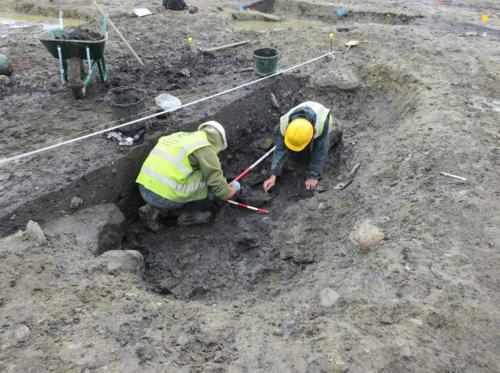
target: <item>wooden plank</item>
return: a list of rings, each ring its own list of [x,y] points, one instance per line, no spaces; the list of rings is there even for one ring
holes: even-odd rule
[[[211,48],[201,49],[201,52],[204,53],[210,53],[218,51],[236,47],[250,43],[250,40],[245,40],[243,41],[237,42],[224,45],[216,47]]]

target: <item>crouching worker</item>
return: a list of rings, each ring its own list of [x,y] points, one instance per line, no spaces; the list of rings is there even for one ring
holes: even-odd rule
[[[211,219],[215,205],[214,196],[223,199],[231,198],[240,188],[239,182],[228,184],[223,174],[217,153],[227,148],[226,134],[222,125],[214,121],[210,121],[200,125],[197,132],[179,132],[160,138],[157,144],[150,153],[143,165],[136,181],[139,185],[139,190],[142,197],[147,204],[139,208],[139,216],[144,226],[153,231],[157,231],[161,228],[160,217],[177,217],[177,224],[183,226],[206,223]]]
[[[334,128],[334,120],[329,109],[319,103],[309,101],[301,104],[293,108],[287,113],[280,118],[280,125],[275,138],[276,149],[273,154],[271,173],[271,177],[264,182],[263,187],[266,192],[275,186],[277,178],[280,174],[285,160],[288,153],[295,154],[309,158],[309,172],[305,182],[305,188],[311,190],[315,188],[321,176],[322,171],[326,162],[330,148],[332,147],[342,139],[342,130]]]

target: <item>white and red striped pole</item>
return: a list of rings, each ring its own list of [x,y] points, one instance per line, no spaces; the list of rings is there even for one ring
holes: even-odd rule
[[[239,175],[235,178],[234,177],[233,181],[238,181],[242,179],[244,177],[253,169],[271,154],[276,148],[276,146],[275,146],[271,149],[265,154],[250,166],[246,169]],[[227,202],[236,206],[237,206],[251,210],[261,214],[267,214],[270,212],[267,210],[258,208],[231,200],[224,200]]]
[[[267,214],[270,212],[267,210],[258,208],[245,204],[231,200],[227,200],[225,201],[236,206],[238,206],[244,208],[249,209],[258,213],[263,214]]]
[[[250,166],[246,169],[239,175],[235,178],[234,177],[233,181],[238,181],[242,179],[244,177],[253,169],[271,154],[276,148],[276,146],[275,146],[271,149],[265,154]]]

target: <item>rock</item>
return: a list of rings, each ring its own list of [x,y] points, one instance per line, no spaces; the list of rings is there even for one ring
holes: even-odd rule
[[[275,336],[283,336],[284,332],[283,334],[283,329],[278,327],[274,329],[272,333]]]
[[[180,279],[176,278],[173,276],[169,276],[167,277],[162,279],[155,287],[155,292],[160,293],[158,294],[167,295],[174,294],[176,293],[172,290],[182,281]]]
[[[6,76],[4,75],[0,75],[0,86],[7,85],[10,83],[10,79]]]
[[[330,288],[325,288],[319,291],[319,297],[320,305],[327,308],[334,306],[340,298],[340,295],[334,290]]]
[[[260,189],[256,191],[253,191],[249,194],[244,196],[244,203],[259,208],[264,206],[271,202],[273,198],[273,195],[269,193],[264,192],[264,191]]]
[[[182,333],[181,333],[178,338],[177,337],[176,344],[179,346],[183,346],[189,344],[191,340],[186,334]]]
[[[52,234],[58,235],[65,235],[74,237],[79,244],[87,247],[94,255],[99,255],[108,250],[117,250],[121,249],[122,240],[125,234],[126,226],[126,220],[124,215],[115,204],[108,203],[89,207],[78,211],[71,215],[65,215],[47,224],[46,230]]]
[[[79,197],[77,196],[75,196],[71,198],[70,203],[70,207],[72,210],[76,210],[83,204],[83,200]]]
[[[360,85],[359,79],[353,70],[346,66],[338,65],[334,65],[331,69],[324,71],[319,71],[313,78],[313,86],[321,91],[328,91],[334,89],[338,89],[344,91],[349,91],[356,90]]]
[[[263,150],[270,150],[274,144],[274,143],[273,139],[268,137],[268,138],[263,139],[259,144],[259,148]]]
[[[328,207],[324,202],[320,202],[320,203],[317,208],[318,210],[322,211],[327,209]]]
[[[307,253],[299,253],[295,255],[294,255],[292,259],[292,261],[296,264],[310,264],[314,263],[315,259],[315,257],[313,254]]]
[[[305,372],[308,373],[329,373],[334,372],[334,369],[332,365],[329,361],[324,358],[318,358],[313,360],[308,364],[308,365]]]
[[[270,96],[272,107],[278,110],[279,108],[280,110],[280,105],[275,95],[273,94],[275,93],[270,93]]]
[[[107,264],[107,269],[108,273],[113,275],[117,275],[124,272],[142,273],[144,266],[144,259],[141,253],[137,251],[133,250],[110,250],[102,254],[100,258]]]
[[[3,54],[0,54],[0,75],[3,75],[10,76],[12,72],[11,65],[11,63],[7,56]]]
[[[380,241],[384,239],[385,235],[379,228],[371,224],[369,220],[365,220],[355,224],[350,233],[349,237],[352,242],[357,245],[363,250],[367,250],[369,249]]]
[[[194,14],[198,12],[198,8],[196,7],[190,7],[189,9],[189,13],[192,14]]]
[[[294,336],[297,335],[298,330],[296,321],[294,319],[286,318],[287,319],[283,319],[281,323],[281,326],[284,332],[286,332],[286,334],[290,336]]]
[[[237,242],[238,251],[241,252],[245,252],[260,247],[260,243],[257,235],[247,234],[245,234],[239,238]]]
[[[186,68],[184,68],[180,70],[180,73],[182,76],[189,77],[191,76],[190,70]]]
[[[47,242],[46,236],[38,223],[31,220],[28,221],[26,228],[26,233],[29,237],[31,239],[41,245],[46,244]]]
[[[14,331],[13,336],[17,343],[18,342],[25,342],[30,337],[32,333],[30,328],[29,327],[25,325],[21,325]]]

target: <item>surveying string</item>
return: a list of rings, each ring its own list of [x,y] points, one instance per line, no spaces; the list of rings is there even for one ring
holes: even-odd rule
[[[18,155],[6,158],[0,160],[0,165],[2,165],[41,153],[53,149],[76,142],[102,134],[111,131],[144,121],[194,105],[235,91],[258,83],[263,81],[288,72],[324,58],[337,52],[329,52],[314,58],[264,77],[243,84],[209,96],[204,97],[182,105],[178,107],[159,112],[118,125],[114,126],[85,135],[48,146]]]

